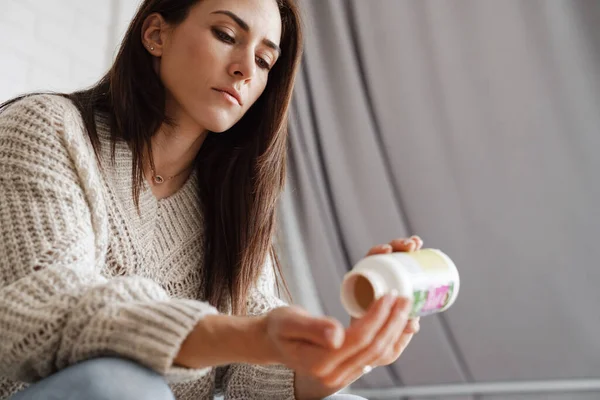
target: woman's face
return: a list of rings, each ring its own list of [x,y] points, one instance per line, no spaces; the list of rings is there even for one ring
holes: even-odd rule
[[[205,130],[221,132],[230,128],[239,120],[265,90],[270,70],[278,59],[281,33],[281,20],[276,0],[202,0],[192,7],[186,19],[179,25],[165,29],[165,24],[161,17],[156,17],[145,30],[143,39],[147,48],[154,46],[155,50],[149,50],[156,58],[156,69],[166,90],[167,100],[167,115],[178,120],[186,120]],[[152,31],[152,26],[162,26],[159,30]]]

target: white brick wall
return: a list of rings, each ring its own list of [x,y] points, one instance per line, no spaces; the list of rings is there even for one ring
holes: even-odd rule
[[[0,35],[3,39],[0,43],[0,103],[19,94],[39,90],[71,91],[91,85],[103,75],[111,63],[118,44],[140,0],[0,0]]]

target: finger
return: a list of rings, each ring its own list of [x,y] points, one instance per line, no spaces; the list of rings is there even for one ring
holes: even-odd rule
[[[391,241],[390,244],[395,252],[406,252],[413,251],[415,250],[417,245],[416,242],[409,238],[399,238]]]
[[[408,322],[402,331],[399,331],[398,335],[394,338],[393,353],[392,360],[389,362],[394,362],[401,355],[404,350],[408,345],[415,333],[417,333],[420,329],[419,318],[415,318],[408,321]]]
[[[423,240],[417,235],[412,235],[410,239],[414,241],[416,244],[416,250],[420,250],[423,246]]]
[[[399,298],[396,302],[385,325],[382,327],[372,345],[366,349],[346,360],[338,366],[334,372],[335,377],[331,378],[334,383],[341,383],[360,375],[364,367],[368,365],[372,367],[380,365],[385,365],[395,360],[395,345],[399,336],[408,322],[408,318],[410,310],[410,303],[408,299],[404,298]]]
[[[342,347],[325,360],[317,368],[318,373],[322,376],[329,375],[341,362],[368,347],[372,342],[381,328],[386,322],[397,297],[391,294],[383,296],[373,303],[365,315],[346,330],[346,339]]]
[[[407,330],[407,333],[417,333],[420,328],[419,327],[419,317],[410,320],[405,329],[406,332]],[[361,319],[357,318],[351,317],[350,323],[350,327],[351,326]]]
[[[419,332],[420,328],[420,323],[419,318],[415,318],[408,321],[410,322],[406,325],[406,326],[403,331],[403,333],[414,334]]]
[[[413,336],[420,331],[420,319],[421,318],[417,317],[410,320],[401,334],[396,340],[396,342],[394,346],[394,350],[396,354],[396,357],[399,357],[411,341]]]
[[[332,318],[324,317],[314,317],[306,313],[294,313],[289,316],[281,330],[281,335],[284,339],[288,339],[305,341],[328,348],[338,348],[343,342],[345,333],[343,325],[338,321]]]
[[[404,333],[399,337],[399,338],[394,345],[394,352],[396,355],[396,357],[399,357],[403,352],[406,348],[414,336],[414,334]]]
[[[400,355],[404,348],[409,342],[411,337],[420,329],[419,324],[419,318],[409,319],[403,328],[397,331],[396,335],[393,339],[393,349],[392,354],[386,365],[395,361]],[[400,345],[405,342],[404,347],[399,351]],[[409,341],[403,338],[409,335]]]
[[[320,365],[323,359],[327,358],[333,350],[306,341],[290,339],[284,339],[283,347],[286,358],[285,364],[296,370],[316,376],[315,366]]]
[[[389,244],[380,244],[382,245],[377,245],[372,247],[367,254],[367,256],[378,254],[384,254],[392,252],[392,246]]]

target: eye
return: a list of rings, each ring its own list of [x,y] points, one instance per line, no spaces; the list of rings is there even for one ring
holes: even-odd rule
[[[268,70],[270,70],[270,65],[267,61],[260,57],[256,57],[256,61],[260,68]]]
[[[220,40],[226,43],[233,44],[235,43],[235,39],[231,36],[224,32],[217,29],[213,29],[213,34]]]

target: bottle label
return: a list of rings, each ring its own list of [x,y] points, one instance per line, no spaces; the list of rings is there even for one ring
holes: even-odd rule
[[[413,252],[396,253],[396,258],[397,256],[403,265],[413,276],[413,308],[411,316],[423,316],[439,312],[444,310],[448,307],[454,293],[458,288],[456,278],[451,272],[453,268],[448,264],[447,260],[436,251],[429,249],[424,249],[419,251]]]
[[[416,316],[423,316],[435,313],[445,308],[452,297],[454,289],[454,282],[450,282],[449,284],[438,286],[434,286],[424,290],[417,290],[414,292],[413,307],[412,314]]]

